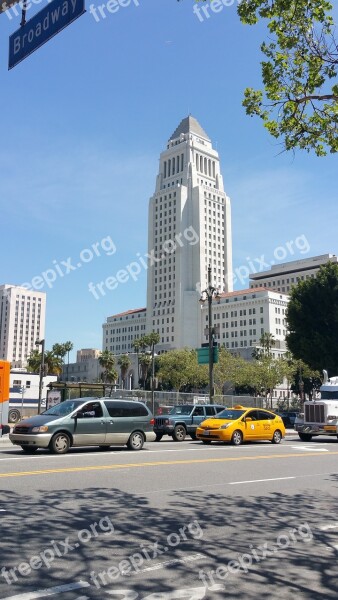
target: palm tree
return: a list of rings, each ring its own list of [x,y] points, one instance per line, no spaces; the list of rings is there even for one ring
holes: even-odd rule
[[[140,373],[142,381],[143,381],[143,389],[145,389],[145,386],[152,360],[151,356],[149,354],[145,354],[143,353],[140,357],[139,361],[140,365],[140,369],[141,373]]]
[[[106,382],[108,383],[115,384],[118,378],[118,373],[116,369],[114,368],[112,368],[107,371],[106,372]],[[110,397],[112,394],[113,388],[113,384],[110,389]]]
[[[123,390],[126,386],[126,377],[128,372],[129,366],[130,368],[131,362],[130,357],[126,354],[119,356],[117,363],[120,368],[121,372],[122,386]]]
[[[260,338],[258,347],[255,348],[252,353],[253,358],[260,360],[263,356],[271,357],[271,350],[275,345],[276,341],[273,334],[264,331]]]
[[[138,338],[134,340],[132,344],[133,348],[137,355],[137,367],[138,381],[139,383],[140,375],[140,371],[139,354],[141,347],[141,340],[142,339]]]
[[[27,360],[27,366],[30,372],[37,373],[39,373],[40,369],[41,361],[41,354],[38,349],[33,349],[35,350],[32,350]]]
[[[63,363],[60,357],[56,356],[54,352],[52,351],[46,351],[44,355],[44,368],[45,374],[58,375],[62,374],[62,369]]]
[[[65,354],[67,353],[67,382],[69,378],[69,354],[73,349],[73,343],[70,341],[68,341],[63,344],[62,344]]]
[[[43,375],[49,374],[56,375],[60,375],[62,371],[62,367],[63,363],[61,358],[55,354],[54,350],[44,352],[44,371]],[[35,348],[30,354],[27,361],[27,366],[30,371],[34,373],[39,373],[40,371],[42,359],[42,354]]]
[[[107,382],[108,377],[108,373],[112,370],[115,365],[115,359],[113,353],[107,349],[103,351],[102,351],[98,359],[100,366],[103,367],[104,371],[102,374],[102,379],[103,377],[104,382]]]

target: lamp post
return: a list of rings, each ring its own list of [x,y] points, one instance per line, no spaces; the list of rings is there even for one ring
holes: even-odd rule
[[[209,357],[209,400],[210,404],[213,404],[214,390],[214,379],[213,374],[214,358],[213,356],[214,348],[213,344],[214,340],[214,331],[212,323],[212,299],[220,300],[219,292],[216,288],[212,286],[211,281],[211,267],[209,264],[208,269],[208,287],[201,292],[201,296],[200,301],[203,305],[207,300],[208,304],[208,335]]]
[[[155,365],[155,361],[154,342],[152,345],[151,355],[152,363],[152,368],[151,387],[151,397],[152,413],[154,416],[155,412],[154,392],[154,385]]]
[[[304,400],[304,384],[302,376],[302,368],[300,365],[299,372],[299,381],[300,397],[301,403],[303,406]]]
[[[42,391],[43,387],[44,365],[45,345],[45,341],[44,339],[42,340],[36,340],[35,344],[36,346],[40,346],[41,344],[41,359],[39,373],[39,390],[38,409],[38,414],[40,414],[41,408]]]

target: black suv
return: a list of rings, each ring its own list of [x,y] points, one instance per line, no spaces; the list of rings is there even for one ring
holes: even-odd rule
[[[295,410],[297,411],[281,411],[277,413],[282,419],[284,424],[286,428],[293,428],[297,417],[299,415],[299,411]]]
[[[154,431],[156,435],[156,440],[160,441],[164,435],[169,435],[176,441],[183,441],[188,433],[192,439],[196,439],[196,430],[198,425],[207,418],[212,418],[226,407],[217,404],[193,405],[185,404],[173,407],[168,415],[155,417]]]

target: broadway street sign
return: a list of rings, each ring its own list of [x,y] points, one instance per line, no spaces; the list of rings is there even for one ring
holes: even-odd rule
[[[48,5],[33,17],[23,26],[9,37],[9,69],[12,68],[71,23],[85,12],[84,0],[55,0]]]

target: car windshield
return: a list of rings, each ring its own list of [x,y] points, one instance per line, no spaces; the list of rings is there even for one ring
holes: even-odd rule
[[[65,401],[53,407],[42,413],[44,415],[61,416],[65,416],[69,414],[84,403],[86,399],[80,399],[78,400],[71,400]]]
[[[216,415],[214,418],[221,419],[231,420],[235,420],[239,418],[246,412],[245,410],[241,410],[225,409]]]
[[[172,408],[169,414],[177,414],[188,415],[190,414],[192,410],[192,406],[188,405],[185,405],[181,406],[177,406]]]

